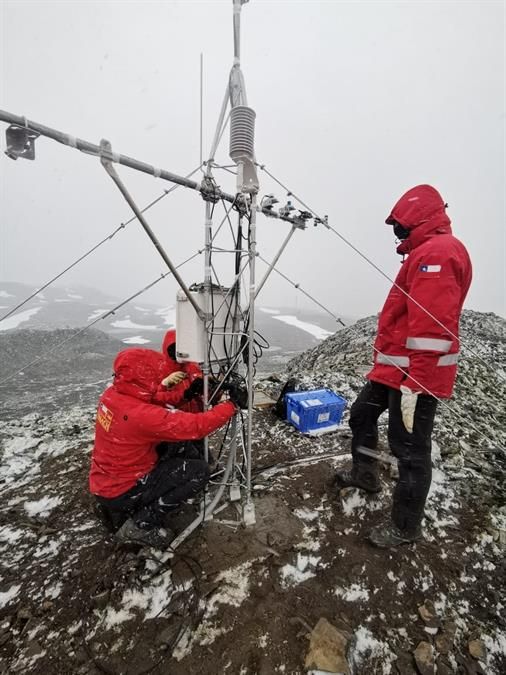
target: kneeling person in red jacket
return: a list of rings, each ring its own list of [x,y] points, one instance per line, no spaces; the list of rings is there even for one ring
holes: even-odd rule
[[[438,191],[428,185],[418,185],[401,197],[386,220],[402,243],[396,248],[399,254],[409,257],[404,261],[380,314],[375,344],[374,366],[367,376],[368,380],[351,408],[349,422],[352,432],[352,470],[338,473],[336,479],[340,487],[355,486],[370,492],[378,492],[381,488],[377,460],[360,452],[361,447],[375,450],[378,440],[377,420],[384,411],[389,410],[388,439],[391,450],[398,460],[399,476],[393,495],[391,518],[370,533],[371,543],[381,547],[389,547],[414,541],[420,537],[425,504],[431,481],[431,435],[438,400],[451,397],[456,376],[459,348],[458,331],[462,307],[471,282],[472,270],[468,253],[463,244],[453,236],[445,204]]]
[[[181,449],[181,441],[192,441],[201,439],[224,425],[236,413],[236,407],[231,400],[220,403],[204,413],[190,413],[166,409],[153,403],[163,372],[163,360],[159,353],[151,350],[134,348],[121,351],[114,361],[114,380],[99,399],[89,481],[90,492],[95,495],[102,510],[106,512],[112,529],[120,540],[136,541],[156,546],[167,544],[171,537],[163,530],[164,516],[201,490],[209,477],[209,468],[204,459],[196,459],[193,446],[189,448],[188,458]],[[159,443],[169,442],[169,449],[160,458],[156,449]],[[174,454],[170,449],[170,443],[174,443]]]

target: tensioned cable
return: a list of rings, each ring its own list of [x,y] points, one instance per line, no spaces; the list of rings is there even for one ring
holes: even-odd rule
[[[460,337],[456,335],[427,309],[416,300],[404,289],[399,285],[385,272],[351,242],[339,232],[318,216],[318,214],[301,199],[266,169],[265,165],[255,164],[268,175],[281,187],[317,218],[327,229],[331,231],[353,250],[385,278],[390,282],[419,308],[462,345],[470,353],[477,359],[483,363],[487,368],[491,370],[501,379],[506,381],[506,377],[496,370],[488,363],[476,352],[467,345]]]
[[[322,304],[318,300],[312,296],[301,287],[300,283],[295,283],[283,273],[275,267],[271,268],[279,275],[291,284],[296,289],[303,293],[308,298],[322,309],[334,319],[338,323],[340,323],[344,328],[346,325],[341,318],[336,315]],[[270,263],[266,260],[259,254],[258,255],[259,259],[263,262],[270,267]]]
[[[102,245],[113,238],[119,231],[123,229],[132,222],[137,219],[135,215],[128,220],[122,223],[109,235],[99,242],[58,274],[48,281],[0,318],[0,322],[6,319],[32,299],[39,293],[43,291],[53,283],[99,248]],[[156,198],[142,209],[141,213],[145,212],[176,189],[181,186],[177,184],[172,187],[164,190],[164,193]],[[203,166],[201,165],[185,176],[185,178],[189,178],[193,175]]]
[[[171,275],[171,271],[162,274],[156,279],[143,288],[97,318],[88,324],[76,333],[63,340],[56,345],[47,350],[40,356],[23,366],[23,367],[0,381],[0,386],[22,373],[28,368],[44,359],[48,354],[52,353],[80,335],[97,323],[111,315],[114,315],[116,311],[136,298],[157,284],[163,279]],[[201,249],[175,267],[178,269],[202,253]]]

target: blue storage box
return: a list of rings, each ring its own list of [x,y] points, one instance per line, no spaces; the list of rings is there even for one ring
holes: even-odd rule
[[[337,427],[340,423],[347,402],[344,398],[327,389],[317,389],[317,390],[288,393],[285,397],[287,413],[287,421],[303,433],[313,433],[322,430],[329,430],[328,427]]]

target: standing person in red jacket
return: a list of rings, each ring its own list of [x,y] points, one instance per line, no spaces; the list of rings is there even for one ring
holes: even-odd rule
[[[367,376],[368,380],[351,408],[350,425],[352,432],[352,470],[337,473],[336,482],[341,487],[354,486],[373,493],[381,490],[376,460],[358,452],[360,446],[375,449],[378,441],[377,420],[385,410],[389,410],[388,439],[392,452],[398,458],[399,477],[394,490],[391,519],[371,531],[370,539],[376,546],[387,547],[414,541],[420,537],[425,504],[431,481],[431,436],[438,399],[451,398],[456,375],[459,350],[458,332],[461,310],[472,279],[472,267],[466,248],[452,233],[444,202],[437,190],[428,185],[419,185],[406,192],[399,200],[386,220],[401,242],[396,251],[408,258],[404,261],[380,315],[375,343],[374,366]]]
[[[114,361],[114,380],[112,386],[106,389],[99,400],[89,482],[90,492],[95,495],[102,510],[106,512],[112,529],[117,530],[116,537],[123,541],[136,541],[155,546],[167,544],[171,537],[163,528],[164,516],[203,488],[209,477],[209,468],[204,460],[186,456],[181,450],[181,442],[201,439],[224,425],[236,413],[236,406],[231,400],[220,403],[203,413],[187,413],[176,410],[169,410],[153,403],[163,371],[163,360],[160,354],[152,350],[131,348],[120,352]],[[169,450],[159,457],[155,447],[164,440],[174,444],[175,452]],[[243,397],[237,402],[242,406],[245,402]]]

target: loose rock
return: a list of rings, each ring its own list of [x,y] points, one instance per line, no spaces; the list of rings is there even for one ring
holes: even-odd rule
[[[320,670],[335,673],[342,673],[346,675],[350,675],[350,671],[348,663],[346,659],[346,652],[348,641],[347,637],[337,629],[324,618],[320,618],[310,636],[310,646],[305,661],[305,665],[306,669]]]
[[[420,675],[434,675],[435,670],[434,665],[434,648],[430,643],[423,641],[418,644],[418,645],[414,652],[415,663]]]

